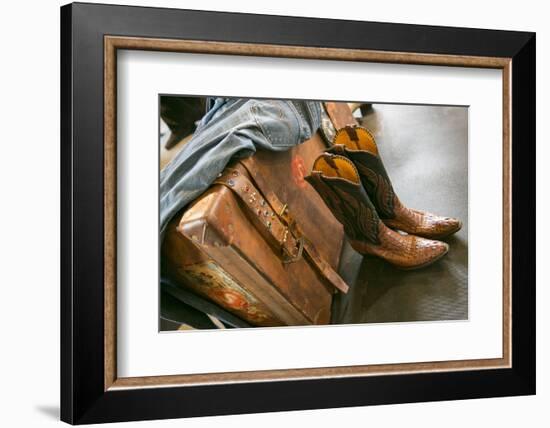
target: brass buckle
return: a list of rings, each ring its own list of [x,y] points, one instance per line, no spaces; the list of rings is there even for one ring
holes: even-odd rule
[[[286,258],[282,260],[284,264],[287,264],[295,262],[301,259],[303,251],[304,245],[304,238],[303,236],[297,239],[298,246],[298,249],[296,255],[289,254],[286,250],[286,249],[283,245],[283,252],[286,253]]]
[[[294,219],[290,216],[287,204],[284,204],[278,215],[281,220],[286,226],[284,233],[282,244],[283,255],[285,256],[282,263],[287,264],[295,262],[301,259],[303,251],[304,245],[304,236],[296,237],[299,233],[296,229],[296,224]],[[285,245],[289,234],[295,239],[298,245],[298,249],[295,255],[290,254],[287,249]]]
[[[284,205],[278,214],[279,218],[284,222],[286,226],[291,227],[293,226],[295,222],[291,215],[290,215],[287,204],[284,204]]]

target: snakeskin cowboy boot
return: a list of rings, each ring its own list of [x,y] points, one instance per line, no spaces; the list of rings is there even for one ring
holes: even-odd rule
[[[306,179],[316,190],[338,220],[343,224],[345,232],[353,248],[358,252],[364,255],[368,254],[377,256],[402,269],[414,269],[426,266],[436,261],[447,253],[449,246],[445,243],[431,240],[412,235],[401,234],[387,227],[380,219],[361,182],[358,171],[354,165],[348,158],[323,152],[316,160],[313,166],[311,174]]]
[[[374,138],[366,128],[355,126],[346,126],[338,131],[334,138],[332,147],[326,151],[343,156],[351,160],[357,168],[364,186],[382,221],[391,228],[403,231],[407,233],[433,239],[440,239],[450,235],[461,229],[462,223],[458,219],[438,216],[427,212],[408,208],[403,205],[395,193],[388,175],[378,152],[377,146]]]

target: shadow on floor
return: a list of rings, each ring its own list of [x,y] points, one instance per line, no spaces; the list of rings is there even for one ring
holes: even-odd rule
[[[49,418],[57,420],[61,419],[60,418],[60,411],[59,406],[53,405],[38,405],[40,406],[36,406],[36,410],[43,414]]]

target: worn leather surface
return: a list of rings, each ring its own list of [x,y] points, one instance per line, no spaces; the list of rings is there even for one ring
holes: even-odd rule
[[[231,189],[240,200],[242,206],[247,208],[258,230],[272,245],[275,253],[279,255],[283,263],[294,263],[304,258],[310,261],[312,266],[316,268],[320,276],[326,280],[336,291],[347,292],[349,288],[334,269],[323,257],[304,233],[299,223],[291,214],[287,204],[283,204],[274,192],[269,190],[270,185],[264,182],[260,186],[267,190],[262,193],[254,182],[254,176],[257,182],[260,175],[255,173],[255,162],[248,165],[251,170],[247,170],[251,179],[237,169],[227,168],[214,183],[221,184]]]
[[[317,132],[309,141],[287,151],[275,153],[270,151],[260,150],[252,157],[244,159],[240,162],[250,171],[253,171],[254,178],[264,192],[273,192],[281,202],[286,203],[293,218],[297,219],[304,233],[311,241],[313,245],[331,266],[338,266],[344,235],[343,228],[323,202],[319,195],[307,183],[305,178],[309,173],[317,156],[325,150],[326,146],[321,136]]]
[[[258,326],[324,324],[330,322],[330,309],[333,290],[307,259],[303,258],[293,263],[285,264],[273,247],[258,229],[249,211],[229,188],[219,184],[213,186],[193,203],[174,224],[170,225],[166,235],[163,253],[181,283],[206,296],[251,323]],[[343,228],[326,207],[315,191],[305,182],[304,177],[316,156],[326,147],[317,133],[313,139],[288,151],[277,153],[258,153],[246,162],[254,162],[257,173],[262,175],[278,198],[287,204],[290,214],[299,220],[303,231],[326,262],[335,270],[338,266],[343,239]],[[214,278],[208,278],[206,268],[214,269],[214,265],[220,267],[224,272],[214,271]],[[247,169],[242,165],[236,165],[240,173],[247,174]]]

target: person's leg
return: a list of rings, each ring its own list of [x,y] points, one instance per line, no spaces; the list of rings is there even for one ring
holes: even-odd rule
[[[161,233],[169,220],[181,209],[205,191],[233,158],[249,156],[258,148],[275,151],[287,150],[308,138],[318,129],[317,103],[273,100],[226,99],[215,103],[213,108],[200,123],[194,136],[160,174],[160,211]]]

